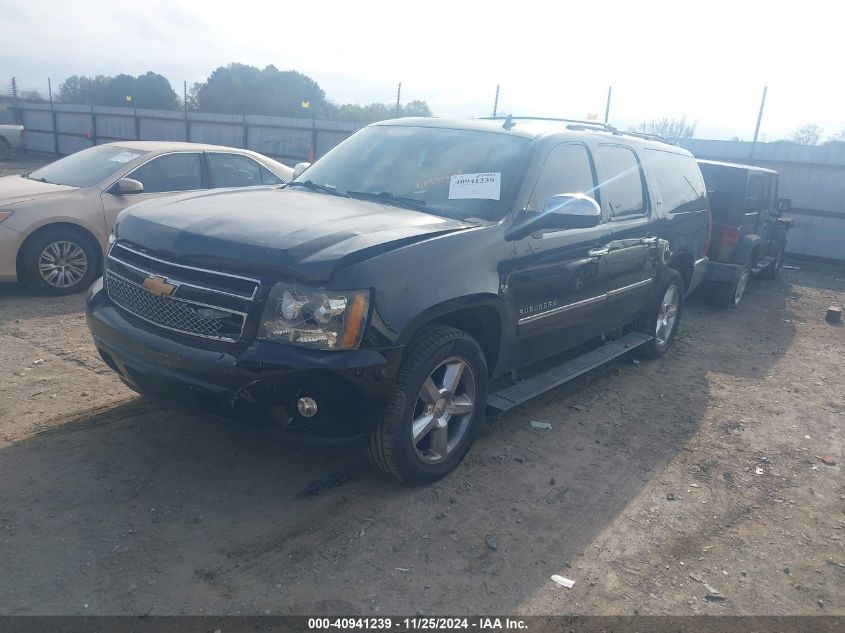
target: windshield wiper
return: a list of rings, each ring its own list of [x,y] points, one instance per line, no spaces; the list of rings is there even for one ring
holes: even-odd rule
[[[396,206],[408,208],[419,211],[428,212],[427,202],[411,198],[399,197],[392,193],[387,191],[379,192],[370,192],[346,191],[348,197],[372,200],[389,204]]]
[[[350,197],[349,195],[331,186],[315,183],[311,180],[307,180],[303,181],[293,181],[287,184],[285,188],[296,187],[301,187],[312,191],[316,191],[342,197]]]

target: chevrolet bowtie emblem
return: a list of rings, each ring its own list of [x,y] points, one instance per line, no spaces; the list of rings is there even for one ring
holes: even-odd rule
[[[166,278],[159,276],[148,276],[141,285],[154,295],[160,297],[164,297],[172,295],[178,286],[174,284],[169,283]]]

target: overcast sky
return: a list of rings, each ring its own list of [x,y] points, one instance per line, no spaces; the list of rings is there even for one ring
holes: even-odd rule
[[[46,78],[51,76],[55,88],[68,74],[138,74],[151,70],[166,75],[180,95],[183,80],[202,81],[215,67],[231,62],[298,70],[315,78],[333,102],[392,102],[398,81],[402,81],[402,101],[425,99],[437,116],[485,116],[491,113],[496,85],[501,83],[500,112],[581,118],[592,112],[603,116],[608,85],[614,86],[610,121],[623,125],[650,118],[687,116],[699,120],[698,137],[751,139],[764,84],[770,87],[761,133],[763,140],[782,138],[806,122],[819,123],[828,135],[845,128],[845,83],[842,78],[843,44],[842,11],[836,2],[811,0],[787,3],[710,0],[706,2],[578,2],[482,2],[316,1],[282,2],[151,0],[129,3],[92,1],[0,0],[0,82],[17,76],[20,88],[46,92]]]

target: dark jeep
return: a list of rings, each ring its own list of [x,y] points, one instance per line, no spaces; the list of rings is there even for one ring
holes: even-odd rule
[[[778,199],[778,172],[750,165],[698,160],[706,184],[713,221],[713,237],[708,254],[710,259],[706,279],[716,303],[733,308],[739,305],[752,274],[764,279],[774,279],[782,266],[788,230],[792,225],[792,220],[781,218],[781,213],[790,209],[789,199]]]
[[[668,351],[680,322],[684,298],[704,277],[710,214],[700,170],[689,152],[659,141],[591,123],[510,119],[498,120],[403,119],[371,125],[340,144],[283,189],[197,193],[138,204],[118,218],[103,277],[88,296],[88,323],[102,358],[132,389],[213,413],[274,416],[284,428],[322,435],[368,434],[367,452],[377,467],[406,482],[429,482],[453,470],[468,451],[489,407],[503,411],[630,350],[656,358]],[[490,380],[591,341],[603,342],[578,357],[492,393]]]

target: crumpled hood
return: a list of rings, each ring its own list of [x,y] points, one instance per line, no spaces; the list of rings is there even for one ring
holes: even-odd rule
[[[226,270],[269,274],[315,281],[327,281],[337,266],[365,259],[394,248],[439,234],[476,226],[468,223],[384,204],[293,189],[262,189],[258,190],[232,190],[187,194],[147,201],[129,208],[119,216],[114,232],[118,239],[130,241],[148,252],[176,261]]]
[[[46,183],[26,178],[19,175],[0,177],[0,208],[10,205],[63,194],[77,190],[76,187]]]

